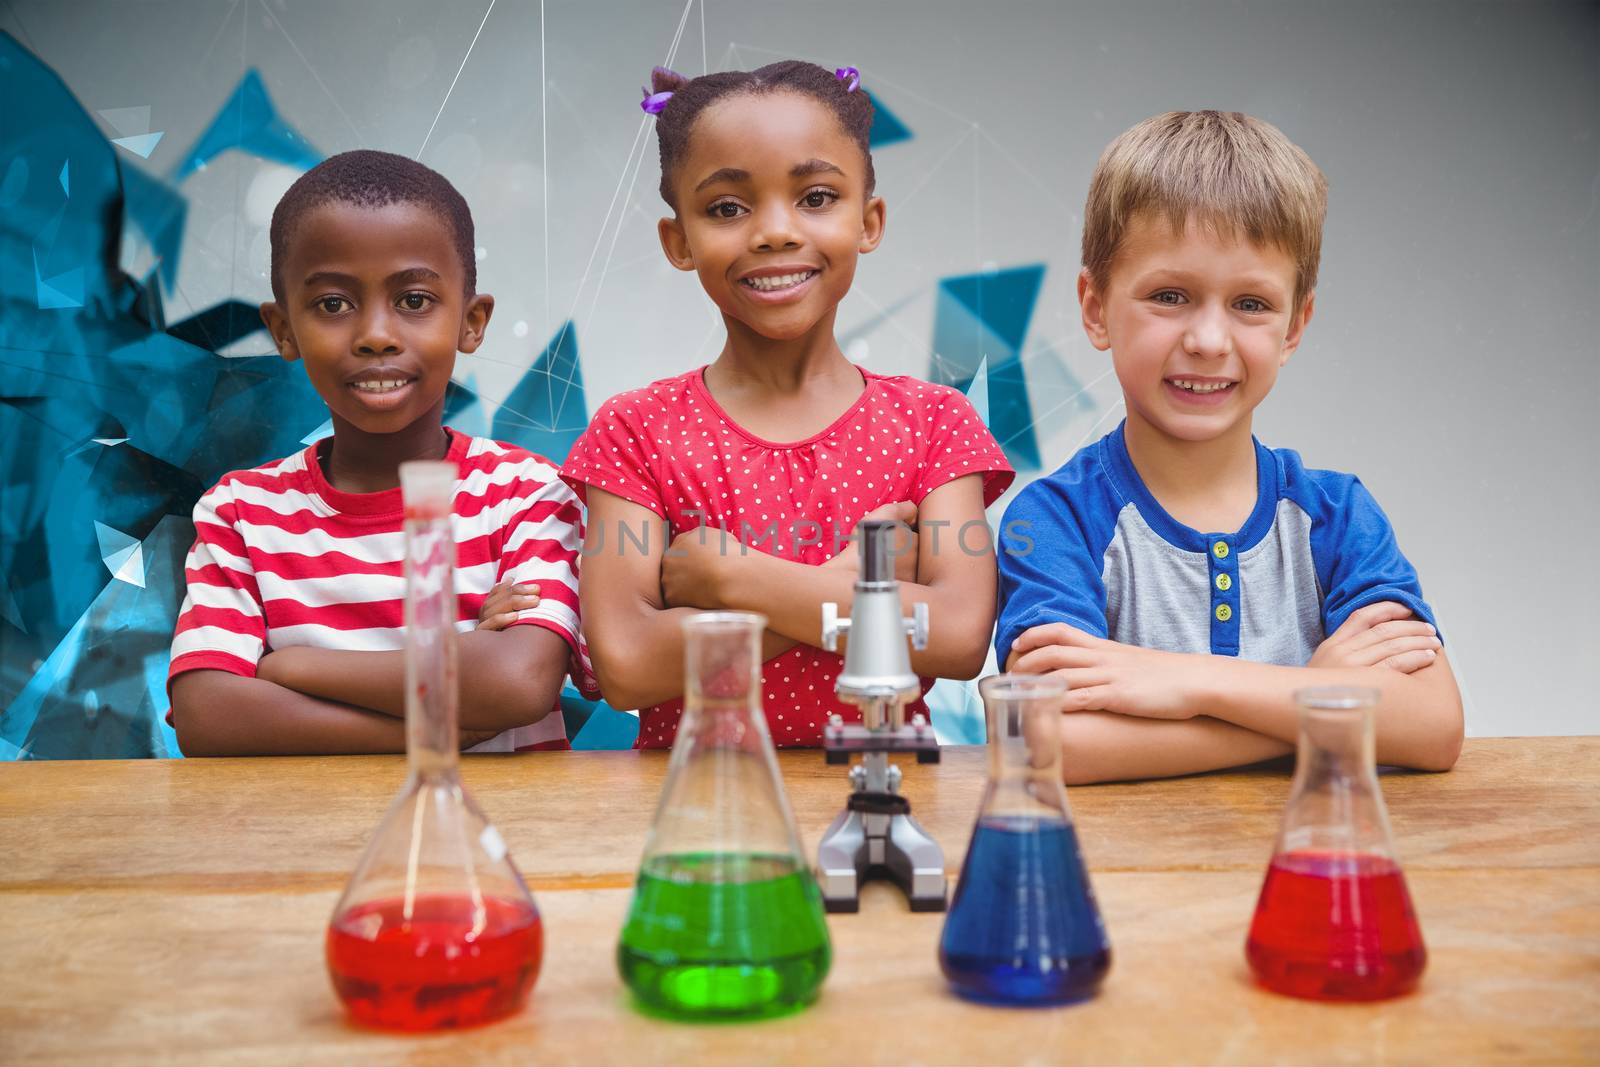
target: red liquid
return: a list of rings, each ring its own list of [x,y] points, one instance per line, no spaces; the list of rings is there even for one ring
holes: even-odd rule
[[[538,913],[525,903],[485,898],[479,913],[471,896],[437,895],[416,897],[409,922],[404,917],[404,900],[397,898],[357,905],[336,918],[329,928],[325,945],[328,967],[337,994],[356,1021],[379,1027],[407,1030],[470,1026],[510,1015],[522,1007],[537,978],[542,958],[542,926]],[[483,926],[474,936],[475,917]]]
[[[1409,992],[1416,984],[1426,964],[1426,952],[1401,869],[1391,860],[1371,855],[1308,851],[1277,855],[1267,872],[1246,947],[1247,958],[1259,981],[1268,988],[1291,996],[1329,1000],[1376,1000]]]

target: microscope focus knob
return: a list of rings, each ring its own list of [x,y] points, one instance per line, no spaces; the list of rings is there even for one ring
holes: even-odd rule
[[[828,651],[833,652],[837,650],[839,633],[849,630],[850,619],[840,620],[837,603],[831,602],[824,602],[821,606],[822,616],[821,635],[823,648]]]
[[[929,613],[927,604],[919,602],[914,605],[912,618],[906,621],[906,629],[911,639],[912,647],[917,650],[923,650],[927,647],[929,626]]]

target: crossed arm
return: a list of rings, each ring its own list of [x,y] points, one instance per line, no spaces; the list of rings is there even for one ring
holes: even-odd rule
[[[1451,768],[1459,753],[1463,732],[1461,699],[1449,663],[1432,628],[1397,603],[1379,603],[1360,609],[1323,642],[1306,667],[1285,667],[1211,655],[1162,652],[1102,639],[1062,623],[1037,626],[1019,635],[1006,662],[1010,671],[1059,674],[1069,684],[1063,723],[1064,770],[1069,784],[1187,774],[1259,761],[1293,751],[1299,725],[1292,692],[1312,684],[1373,687],[1381,694],[1375,725],[1377,761],[1437,772]]]
[[[607,701],[619,708],[645,707],[683,695],[681,620],[698,609],[757,611],[769,618],[762,656],[767,660],[799,644],[820,645],[821,603],[833,601],[848,615],[856,572],[856,551],[848,548],[820,567],[779,558],[756,549],[744,551],[736,540],[714,531],[684,531],[666,547],[666,522],[639,505],[590,486],[588,535],[604,549],[586,556],[580,593],[594,662]],[[931,491],[918,506],[905,501],[877,509],[867,518],[892,518],[945,532],[941,542],[923,534],[903,542],[895,561],[904,604],[926,602],[935,621],[927,649],[912,654],[912,666],[920,675],[971,678],[981,670],[993,621],[996,576],[992,546],[959,545],[956,533],[972,520],[983,521],[981,476],[968,474]],[[622,549],[619,538],[598,531],[625,526],[635,531],[647,525],[653,532],[643,548]]]
[[[397,753],[405,750],[404,652],[369,652],[290,647],[263,656],[254,679],[215,670],[189,671],[172,680],[172,716],[182,750],[189,756]],[[525,625],[498,630],[488,625],[458,636],[459,710],[463,748],[487,740],[505,729],[539,722],[555,706],[570,651],[563,637],[542,627]],[[498,618],[486,601],[484,619]]]

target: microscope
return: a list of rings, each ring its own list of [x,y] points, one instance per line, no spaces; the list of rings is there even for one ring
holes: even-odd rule
[[[852,790],[845,807],[823,835],[819,846],[817,875],[828,912],[857,912],[861,884],[872,877],[888,877],[906,894],[912,911],[944,911],[946,904],[944,859],[940,847],[911,816],[909,800],[898,793],[901,769],[889,762],[890,753],[914,753],[919,764],[939,761],[939,747],[932,727],[922,714],[905,723],[905,705],[921,695],[920,679],[910,668],[907,636],[918,651],[927,646],[928,605],[916,603],[912,618],[903,616],[892,556],[897,523],[872,519],[857,526],[860,565],[849,619],[840,619],[836,603],[823,604],[822,647],[836,651],[839,635],[848,635],[844,665],[834,688],[838,699],[861,708],[862,723],[846,724],[836,714],[823,732],[826,763],[847,764],[858,753],[862,761],[849,769]]]

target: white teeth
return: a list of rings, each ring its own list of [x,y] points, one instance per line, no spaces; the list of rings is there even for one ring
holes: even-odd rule
[[[1209,393],[1219,391],[1231,387],[1235,382],[1219,382],[1207,383],[1184,380],[1174,379],[1172,383],[1181,388],[1194,393]]]
[[[795,287],[808,279],[818,272],[813,270],[777,276],[743,279],[743,284],[759,291],[770,292]]]
[[[402,387],[408,383],[403,380],[380,380],[378,381],[359,381],[352,384],[359,390],[374,393],[388,392]]]

